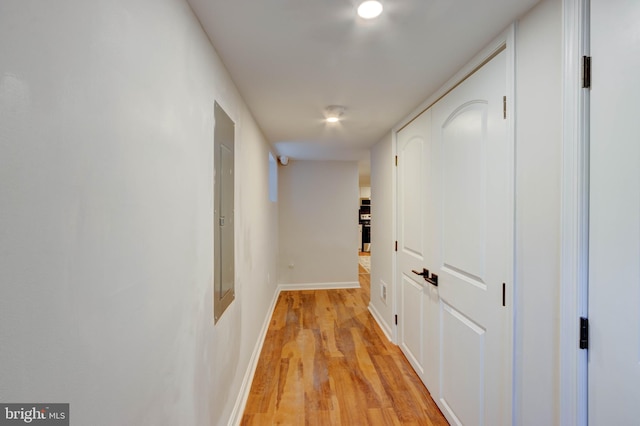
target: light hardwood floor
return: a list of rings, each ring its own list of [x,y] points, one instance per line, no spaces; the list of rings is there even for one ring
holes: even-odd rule
[[[282,292],[279,296],[263,347],[241,425],[447,425],[446,421],[400,350],[388,341],[368,311],[370,281],[369,274],[360,266],[360,289]]]

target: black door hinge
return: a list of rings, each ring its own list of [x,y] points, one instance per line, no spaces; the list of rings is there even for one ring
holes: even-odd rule
[[[398,241],[395,241],[395,249],[394,249],[397,253],[398,249]]]
[[[503,96],[503,118],[506,119],[507,117],[507,97],[505,96]]]
[[[587,56],[583,56],[582,61],[582,88],[591,88],[591,57]]]
[[[579,348],[582,349],[588,349],[589,347],[589,325],[588,318],[582,317],[580,319],[580,337]]]
[[[395,325],[399,324],[398,323],[398,315],[395,315]]]
[[[506,305],[506,283],[503,283],[502,286],[502,306],[505,307]]]
[[[395,166],[398,166],[398,157],[396,154],[395,159]]]

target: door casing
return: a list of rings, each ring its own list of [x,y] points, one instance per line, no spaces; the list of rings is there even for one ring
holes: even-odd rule
[[[587,351],[579,349],[579,318],[587,315],[588,277],[588,258],[589,168],[588,141],[589,89],[582,88],[581,58],[589,55],[589,0],[563,0],[563,112],[561,232],[560,327],[560,424],[569,426],[587,425]]]

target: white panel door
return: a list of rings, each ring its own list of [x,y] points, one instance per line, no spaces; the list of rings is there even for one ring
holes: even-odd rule
[[[593,76],[591,93],[590,188],[589,320],[590,324],[589,373],[589,424],[593,426],[608,425],[624,426],[640,424],[640,124],[639,115],[640,84],[637,79],[640,68],[640,3],[636,0],[591,0],[591,48],[593,60]]]
[[[513,241],[513,192],[512,188],[513,160],[507,136],[507,122],[503,115],[503,97],[506,93],[506,53],[504,50],[433,106],[433,139],[438,191],[440,256],[436,272],[439,278],[440,312],[440,383],[438,404],[451,424],[496,426],[510,424],[512,363],[511,308],[504,305],[503,286],[511,287]]]
[[[435,340],[428,341],[430,335],[434,335],[436,325],[428,319],[437,317],[437,293],[433,295],[434,290],[422,277],[413,271],[420,272],[426,267],[426,259],[433,250],[433,246],[425,232],[430,212],[428,202],[429,196],[428,181],[429,165],[428,167],[431,133],[431,111],[426,111],[397,133],[398,168],[397,172],[398,222],[398,231],[397,282],[399,286],[398,321],[399,343],[401,348],[414,368],[429,388],[435,390],[435,383],[437,364],[433,358],[436,353],[433,349]]]

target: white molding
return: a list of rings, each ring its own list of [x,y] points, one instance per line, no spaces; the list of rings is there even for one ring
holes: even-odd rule
[[[515,182],[516,176],[516,122],[517,118],[516,103],[516,50],[517,22],[513,22],[505,31],[501,37],[505,45],[506,59],[506,89],[507,103],[506,120],[508,144],[508,157],[511,161],[508,179],[509,189],[508,193],[507,208],[511,218],[511,227],[506,237],[509,250],[508,254],[506,276],[511,282],[511,291],[507,298],[507,307],[510,320],[507,326],[508,345],[511,350],[506,380],[511,390],[511,402],[505,417],[515,424],[517,411],[516,382],[516,368],[519,367],[516,361],[517,342],[515,334],[518,308],[516,294],[518,290],[518,284],[516,280],[516,259],[515,255],[516,249],[516,207],[515,202],[516,186]]]
[[[383,318],[372,303],[369,302],[368,309],[372,316],[387,338],[390,342],[394,343],[391,337],[392,333],[391,327],[385,322]]]
[[[588,54],[588,0],[563,0],[563,123],[561,232],[560,345],[560,424],[568,426],[587,426],[587,351],[579,349],[579,316],[586,316],[588,289],[588,212],[589,192],[588,181],[589,173],[588,132],[588,90],[581,89],[581,57]]]
[[[400,127],[396,126],[391,132],[392,156],[390,163],[393,168],[392,177],[392,241],[397,244],[398,238],[397,226],[398,222],[397,212],[398,206],[398,195],[397,190],[398,174],[398,168],[394,160],[398,156],[397,141],[397,133]],[[391,318],[395,318],[399,311],[398,293],[397,264],[398,253],[395,249],[392,253],[391,284],[390,293],[392,298],[391,305]],[[390,333],[390,341],[395,344],[399,343],[398,328],[394,321],[394,325],[389,327]],[[387,295],[390,295],[388,290]]]
[[[280,284],[278,286],[278,291],[290,291],[313,290],[322,290],[339,289],[343,289],[360,288],[359,282],[356,281],[352,282],[338,282],[316,283],[302,283]]]
[[[280,292],[279,286],[275,292],[266,316],[265,317],[259,336],[250,359],[249,365],[246,371],[233,409],[228,424],[230,426],[239,426],[241,422],[244,412],[250,391],[252,382],[257,368],[258,362],[264,343]]]

